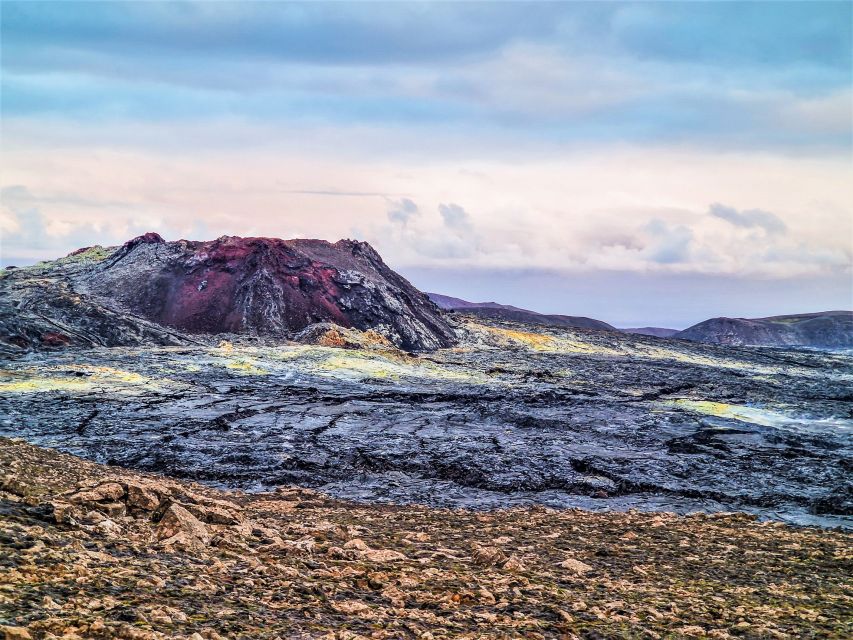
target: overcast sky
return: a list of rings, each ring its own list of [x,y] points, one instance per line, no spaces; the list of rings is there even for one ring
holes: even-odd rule
[[[152,229],[168,238],[210,239],[224,234],[363,239],[373,243],[388,263],[424,289],[475,300],[489,299],[544,311],[593,316],[615,324],[683,327],[717,314],[741,317],[853,307],[853,175],[851,2],[647,3],[335,3],[2,2],[2,199],[0,257],[4,264],[26,264],[93,244],[115,244]]]

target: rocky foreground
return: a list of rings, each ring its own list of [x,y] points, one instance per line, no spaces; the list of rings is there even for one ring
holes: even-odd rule
[[[281,488],[271,493],[224,492],[163,477],[103,466],[14,440],[0,439],[0,622],[7,638],[379,638],[848,637],[853,631],[853,534],[823,529],[790,527],[738,514],[679,516],[663,513],[608,513],[532,508],[485,512],[358,504],[334,500],[306,489]]]

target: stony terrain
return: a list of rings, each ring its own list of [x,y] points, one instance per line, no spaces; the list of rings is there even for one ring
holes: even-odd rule
[[[307,490],[283,487],[271,493],[226,492],[161,477],[101,466],[14,440],[0,439],[0,627],[7,638],[126,639],[385,638],[790,638],[795,637],[848,638],[853,631],[853,537],[847,533],[811,528],[794,528],[735,514],[679,516],[668,513],[610,513],[530,508],[482,512],[340,502]]]
[[[76,251],[65,258],[0,273],[0,354],[15,355],[22,352],[77,346],[177,345],[209,342],[210,336],[225,333],[283,339],[319,322],[333,322],[339,326],[378,331],[400,348],[422,350],[451,346],[455,336],[434,303],[388,266],[368,243],[345,240],[333,244],[318,240],[224,237],[208,242],[165,242],[157,233],[148,233],[117,247],[91,247]]]

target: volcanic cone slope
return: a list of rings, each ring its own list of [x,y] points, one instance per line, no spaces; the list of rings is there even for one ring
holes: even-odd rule
[[[332,322],[342,326],[377,331],[403,349],[428,350],[452,345],[456,336],[432,301],[389,267],[369,244],[356,241],[289,240],[225,236],[206,242],[185,241],[165,242],[157,233],[148,233],[113,249],[94,248],[30,268],[7,271],[0,281],[11,307],[2,311],[4,342],[24,349],[72,343],[103,345],[181,343],[191,339],[187,334],[245,334],[284,338],[314,323]],[[108,333],[107,326],[119,321],[133,325],[133,330],[119,336]],[[113,322],[93,322],[93,318],[110,315]],[[26,314],[38,306],[38,314]]]

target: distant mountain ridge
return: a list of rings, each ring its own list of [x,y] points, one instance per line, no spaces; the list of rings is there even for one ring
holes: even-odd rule
[[[431,293],[427,292],[427,296],[441,308],[446,310],[479,308],[500,309],[529,312],[530,313],[538,313],[519,308],[511,305],[500,304],[495,302],[472,302],[458,298],[435,293]]]
[[[660,327],[642,327],[640,328],[622,328],[621,331],[627,333],[657,337],[662,338],[669,338],[674,336],[680,332],[680,330]]]
[[[494,302],[472,302],[445,295],[427,292],[427,296],[442,309],[454,311],[462,311],[485,318],[523,322],[545,326],[568,327],[594,329],[610,331],[619,331],[615,327],[605,322],[587,317],[563,315],[557,314],[544,314],[510,305],[505,305]]]
[[[663,339],[680,339],[713,344],[737,346],[798,346],[837,349],[853,348],[853,311],[842,310],[755,318],[711,318],[683,330],[660,327],[647,327],[619,329],[603,321],[583,317],[541,313],[495,302],[471,302],[463,299],[436,293],[426,293],[442,310],[463,311],[483,318],[515,321],[545,326],[587,328],[650,336]]]
[[[675,338],[714,344],[741,346],[799,346],[833,348],[853,348],[853,311],[838,310],[813,313],[797,314],[759,318],[734,318],[720,317],[706,320],[675,334]]]

